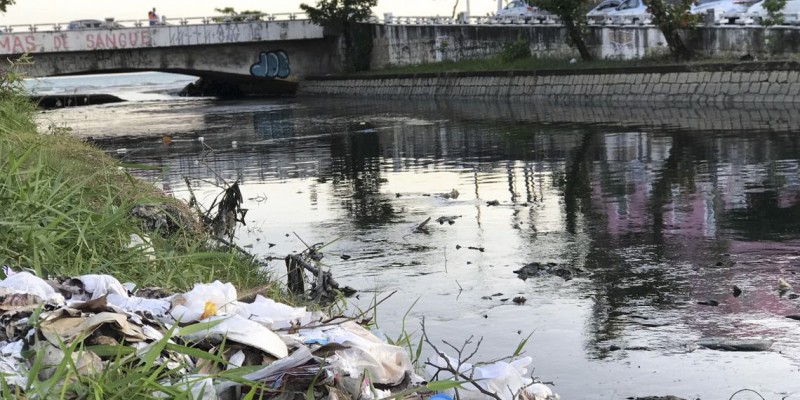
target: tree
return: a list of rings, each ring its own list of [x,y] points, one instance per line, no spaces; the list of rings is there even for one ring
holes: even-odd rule
[[[15,2],[15,0],[0,0],[0,12],[6,13],[5,12],[7,11],[7,7],[14,4]]]
[[[246,20],[249,18],[254,18],[259,19],[266,14],[260,11],[256,10],[245,10],[241,12],[237,12],[233,7],[225,7],[223,8],[215,8],[215,11],[221,14],[229,16],[228,19],[233,22],[241,22]],[[225,20],[225,18],[215,17],[212,19],[216,22],[221,22]]]
[[[770,26],[773,25],[778,25],[783,23],[783,16],[782,12],[788,0],[764,0],[762,5],[764,9],[767,13],[767,18],[762,20],[762,25]]]
[[[538,0],[536,3],[539,7],[555,14],[559,17],[567,30],[568,38],[568,42],[570,46],[577,48],[583,60],[588,61],[592,59],[584,40],[583,32],[585,27],[586,15],[588,8],[588,0]]]
[[[372,33],[358,27],[358,23],[368,19],[372,14],[371,9],[377,5],[377,0],[318,0],[316,7],[303,3],[299,6],[314,23],[341,33],[344,43],[346,61],[354,70],[364,70],[369,68],[369,57],[371,53],[372,40]]]
[[[649,10],[653,17],[653,23],[662,31],[671,54],[677,60],[685,60],[691,58],[691,52],[684,42],[681,36],[681,30],[690,26],[697,22],[698,16],[691,15],[689,11],[692,4],[695,0],[678,0],[667,5],[664,0],[645,0]]]

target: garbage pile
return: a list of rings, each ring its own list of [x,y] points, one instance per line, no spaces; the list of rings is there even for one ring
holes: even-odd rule
[[[27,271],[15,272],[5,267],[5,278],[0,283],[0,371],[7,385],[18,392],[29,388],[29,379],[47,379],[55,374],[59,365],[71,364],[78,375],[92,376],[108,368],[119,368],[119,357],[139,357],[183,372],[157,383],[156,387],[189,390],[194,398],[213,400],[239,399],[249,393],[257,398],[317,398],[338,399],[423,398],[433,395],[424,379],[416,374],[408,354],[400,347],[388,344],[363,327],[355,319],[342,317],[330,318],[322,313],[280,303],[259,295],[251,302],[238,301],[236,288],[230,283],[197,284],[188,292],[168,295],[152,290],[135,290],[134,284],[123,284],[110,275],[85,275],[77,277],[45,280]],[[531,385],[531,380],[522,375],[530,359],[488,366],[482,373],[480,385],[491,390],[499,387],[497,399],[546,399],[554,396],[545,385]],[[165,393],[150,393],[154,397],[171,397]],[[222,373],[243,370],[240,375]]]

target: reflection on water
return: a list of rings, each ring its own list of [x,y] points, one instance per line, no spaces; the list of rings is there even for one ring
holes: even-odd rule
[[[237,240],[262,256],[279,258],[304,248],[298,237],[308,243],[327,242],[325,262],[339,281],[363,290],[351,303],[364,307],[380,292],[399,291],[378,311],[377,322],[390,336],[397,336],[404,314],[411,308],[405,328],[416,332],[419,317],[425,316],[430,334],[458,343],[472,334],[485,337],[481,353],[487,359],[511,353],[521,339],[534,331],[527,351],[534,357],[537,376],[555,383],[564,398],[603,399],[672,394],[684,397],[723,398],[744,387],[756,389],[768,398],[800,396],[800,324],[783,316],[799,313],[800,300],[776,290],[779,276],[800,287],[797,271],[800,252],[800,141],[793,128],[800,125],[800,115],[794,109],[673,109],[589,108],[517,103],[375,101],[302,99],[289,101],[173,102],[166,105],[133,104],[54,112],[47,117],[70,124],[91,117],[109,122],[104,126],[88,121],[75,130],[111,150],[127,148],[124,158],[161,166],[164,170],[136,172],[179,196],[186,196],[183,176],[191,177],[208,201],[219,192],[213,184],[241,179],[249,223]],[[773,351],[747,354],[694,349],[696,339],[712,336],[773,339]],[[512,271],[532,261],[558,263],[574,272],[572,281],[548,275],[520,280]],[[428,233],[414,233],[414,228],[428,217],[455,216],[454,224],[430,222]],[[502,300],[522,295],[529,300],[521,307]],[[173,133],[173,147],[162,146],[160,134]],[[142,122],[153,117],[171,122],[164,126]],[[441,195],[455,189],[461,194],[454,200]],[[716,307],[696,304],[710,299],[721,303]],[[740,286],[745,293],[734,298],[732,285]]]

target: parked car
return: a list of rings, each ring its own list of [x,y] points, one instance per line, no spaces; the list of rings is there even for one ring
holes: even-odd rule
[[[733,24],[745,14],[750,6],[759,0],[699,0],[692,5],[690,12],[691,14],[700,15],[704,15],[710,10],[714,10],[715,24],[728,23]]]
[[[649,11],[643,0],[625,0],[616,8],[608,13],[611,23],[619,25],[640,24],[648,24],[652,22],[652,16]]]
[[[800,24],[800,0],[788,0],[782,12],[783,16],[783,23],[789,25],[795,25]],[[759,1],[748,8],[748,9],[744,17],[738,22],[746,24],[753,23],[760,24],[768,15],[766,11],[763,7],[763,1]]]
[[[113,18],[109,18],[104,21],[93,19],[87,19],[70,21],[67,26],[67,30],[99,29],[121,28],[123,27],[120,23],[115,22]]]
[[[543,22],[554,19],[555,15],[539,8],[523,0],[514,0],[509,2],[506,7],[502,9],[497,13],[497,17],[503,19],[521,19],[527,22],[534,19],[538,20],[539,22]]]
[[[608,13],[612,11],[616,8],[621,4],[623,0],[605,0],[601,2],[587,13],[586,17],[589,24],[602,24],[608,22]]]

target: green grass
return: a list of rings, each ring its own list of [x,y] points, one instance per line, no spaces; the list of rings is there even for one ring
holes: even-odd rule
[[[39,134],[32,118],[36,108],[26,98],[6,89],[0,94],[0,264],[33,269],[40,276],[73,276],[90,273],[106,273],[141,286],[158,286],[170,290],[189,289],[194,283],[218,280],[232,283],[241,290],[270,285],[270,280],[251,259],[239,253],[210,248],[206,236],[190,229],[183,230],[166,237],[153,233],[143,232],[138,221],[128,215],[136,204],[171,203],[188,210],[181,202],[163,195],[154,187],[136,179],[100,150],[66,135]],[[156,259],[151,262],[141,249],[129,249],[130,235],[134,233],[152,238]]]
[[[200,282],[220,281],[233,283],[241,293],[257,291],[278,301],[292,302],[250,256],[209,245],[208,235],[190,225],[167,235],[143,231],[142,223],[129,214],[136,204],[165,204],[190,212],[184,203],[164,195],[151,185],[134,178],[116,161],[97,148],[65,135],[40,133],[34,121],[35,107],[21,91],[18,77],[7,71],[0,75],[0,264],[34,270],[38,276],[74,276],[91,273],[109,274],[124,282],[131,281],[142,287],[157,286],[169,291],[183,291]],[[244,398],[251,398],[260,384],[242,379],[253,367],[225,370],[226,364],[221,355],[225,344],[213,348],[169,337],[177,325],[168,331],[164,339],[156,341],[137,351],[127,343],[107,346],[89,346],[81,337],[56,348],[36,335],[31,336],[22,355],[29,361],[20,365],[27,383],[22,387],[0,379],[0,398],[77,399],[109,399],[194,398],[190,390],[192,384],[206,378],[245,383]],[[131,233],[152,239],[154,260],[142,249],[128,248]],[[65,355],[47,366],[44,349]],[[38,310],[27,319],[33,327],[39,324]],[[200,362],[187,364],[185,355]],[[177,361],[168,364],[164,357]],[[203,368],[213,362],[213,368]]]

